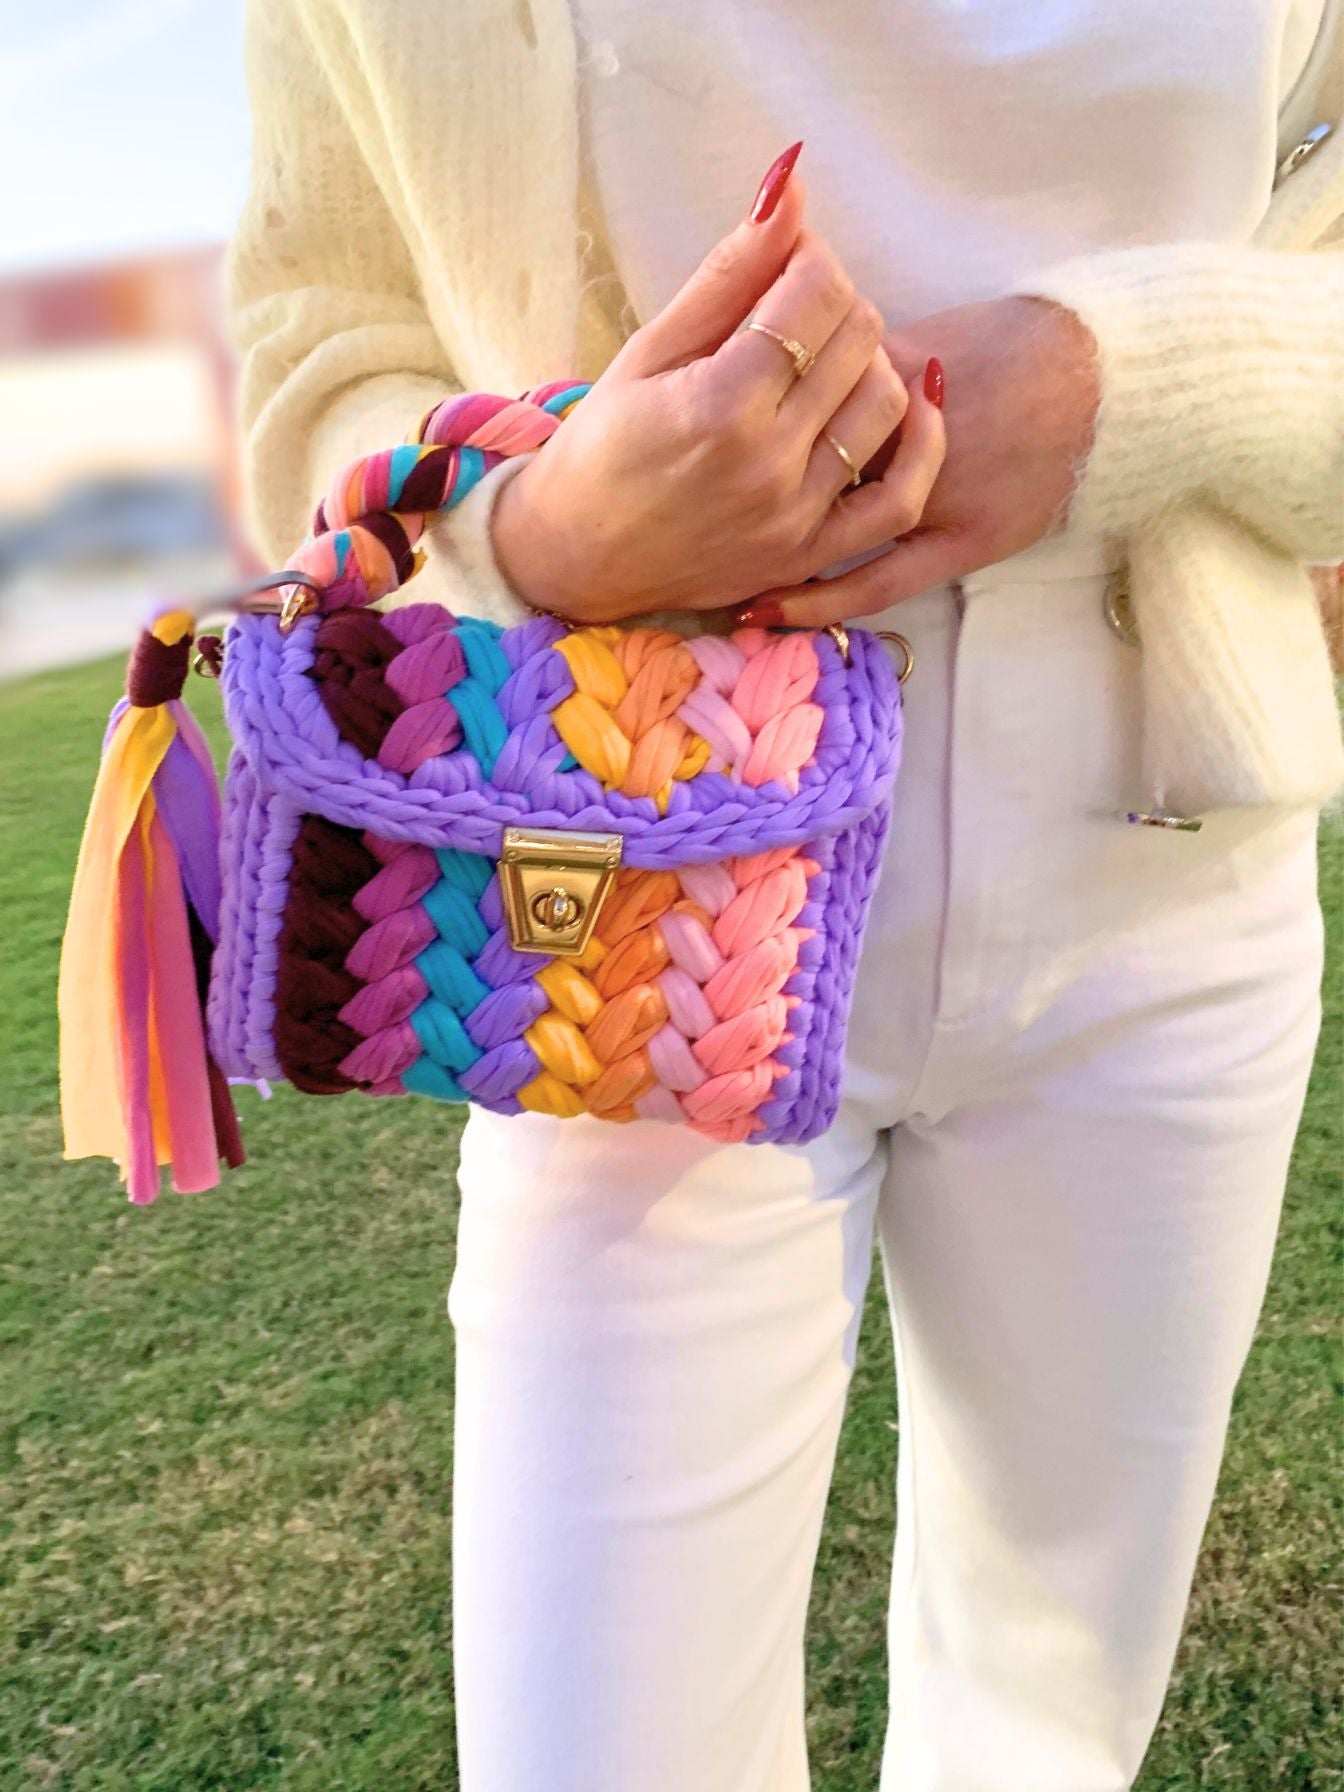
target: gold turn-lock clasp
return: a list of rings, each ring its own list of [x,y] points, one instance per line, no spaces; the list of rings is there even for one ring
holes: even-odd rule
[[[621,862],[623,843],[621,835],[535,828],[505,829],[500,867],[501,887],[512,945],[518,951],[570,957],[583,953]]]

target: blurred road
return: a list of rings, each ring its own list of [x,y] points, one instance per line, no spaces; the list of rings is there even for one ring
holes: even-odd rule
[[[80,574],[32,567],[0,586],[0,683],[51,668],[90,661],[128,648],[149,611],[177,595],[194,598],[227,589],[238,577],[228,553],[220,552],[142,566]]]

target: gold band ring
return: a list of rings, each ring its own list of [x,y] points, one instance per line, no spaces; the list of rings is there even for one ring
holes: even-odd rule
[[[779,345],[789,356],[793,364],[795,378],[802,379],[810,369],[816,358],[816,353],[795,339],[789,337],[761,322],[753,320],[746,325],[748,329],[763,334]]]
[[[844,445],[830,431],[822,431],[826,440],[847,468],[849,475],[849,482],[852,487],[859,487],[862,478],[861,471]]]

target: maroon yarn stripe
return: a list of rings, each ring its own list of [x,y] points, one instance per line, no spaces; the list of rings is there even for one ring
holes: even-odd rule
[[[295,843],[288,891],[279,940],[274,1040],[278,1062],[286,1079],[306,1094],[338,1094],[357,1086],[338,1067],[361,1037],[339,1019],[339,1011],[361,985],[345,968],[346,956],[366,925],[353,909],[354,896],[380,869],[357,833],[311,814],[304,816]]]
[[[386,669],[402,650],[402,644],[387,628],[379,615],[371,609],[349,609],[322,618],[316,633],[314,660],[309,674],[317,683],[323,704],[343,739],[350,741],[366,758],[376,758],[391,725],[405,705],[387,683]]]
[[[457,449],[450,446],[438,446],[422,458],[408,474],[396,503],[398,511],[412,513],[436,510],[442,503],[445,489],[450,485],[449,472],[458,455]]]
[[[129,703],[136,708],[154,708],[182,696],[188,671],[192,639],[190,632],[174,643],[164,643],[146,627],[138,637],[128,666],[126,692]]]

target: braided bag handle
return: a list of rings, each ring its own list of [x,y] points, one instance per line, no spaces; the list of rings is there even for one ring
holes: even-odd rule
[[[482,394],[455,395],[432,409],[423,418],[412,442],[353,461],[338,472],[317,507],[310,537],[288,561],[286,570],[306,576],[307,600],[291,605],[282,622],[307,609],[363,608],[403,586],[424,564],[416,546],[431,516],[453,508],[500,461],[541,448],[590,387],[572,382],[551,382],[514,399]]]

